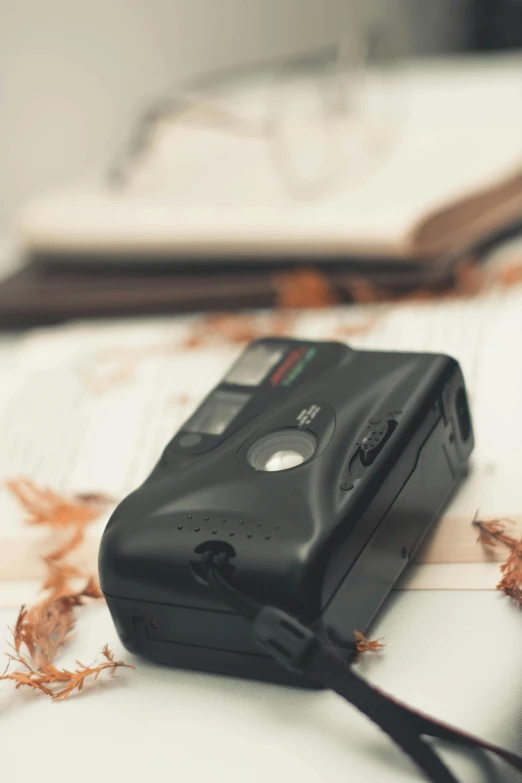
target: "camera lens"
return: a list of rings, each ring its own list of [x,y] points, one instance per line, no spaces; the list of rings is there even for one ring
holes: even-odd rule
[[[317,447],[317,439],[311,432],[292,428],[293,429],[278,430],[263,436],[250,447],[247,453],[247,460],[254,469],[269,472],[277,472],[287,470],[302,464],[312,457]]]
[[[265,470],[271,472],[289,469],[300,464],[304,461],[303,455],[294,450],[288,449],[275,452],[267,461],[265,465]]]

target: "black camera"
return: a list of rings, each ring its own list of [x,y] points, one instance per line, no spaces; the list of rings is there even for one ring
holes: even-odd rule
[[[174,666],[284,682],[301,681],[257,646],[245,617],[231,608],[208,582],[204,564],[208,552],[220,555],[230,584],[240,593],[298,618],[344,656],[354,649],[354,629],[365,631],[426,533],[466,473],[474,439],[463,377],[457,361],[445,355],[364,351],[353,350],[343,344],[271,338],[253,342],[168,445],[145,483],[120,503],[104,531],[100,553],[101,584],[121,640],[130,651]]]

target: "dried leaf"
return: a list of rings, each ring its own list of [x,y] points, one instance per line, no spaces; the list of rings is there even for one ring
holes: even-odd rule
[[[506,519],[495,519],[487,522],[479,520],[475,518],[472,523],[479,531],[479,535],[477,540],[486,546],[495,547],[501,542],[509,547],[516,546],[517,540],[505,533],[506,525],[513,524],[512,520]]]
[[[82,523],[78,523],[71,537],[67,539],[54,550],[44,557],[50,569],[53,569],[53,565],[62,560],[76,550],[81,547],[85,539],[86,531],[86,525]],[[76,575],[71,572],[69,576],[71,578]]]
[[[77,527],[88,524],[100,515],[100,508],[99,495],[96,502],[88,501],[79,498],[73,499],[68,499],[48,489],[41,489],[28,479],[14,479],[7,482],[7,486],[18,499],[29,515],[26,521],[30,524],[37,525],[47,525],[52,528],[60,528]]]
[[[276,307],[293,309],[308,308],[320,308],[338,304],[339,298],[327,277],[316,269],[308,268],[278,274],[273,277],[273,284],[276,291]]]
[[[28,479],[13,479],[7,482],[8,487],[18,499],[29,515],[26,521],[30,524],[49,526],[51,529],[72,530],[72,535],[50,553],[44,557],[49,573],[43,589],[51,589],[56,593],[60,593],[63,582],[80,575],[70,566],[57,564],[84,542],[86,527],[98,518],[105,507],[115,502],[109,496],[99,493],[90,493],[75,495],[71,500],[49,490],[40,488]]]
[[[99,599],[103,598],[103,594],[98,580],[96,577],[90,577],[82,592],[82,596],[91,598],[95,599]]]
[[[501,566],[501,570],[503,574],[502,578],[497,586],[498,589],[502,590],[522,605],[522,539],[514,545],[506,563]]]
[[[499,269],[497,275],[497,279],[500,285],[505,288],[508,288],[513,286],[522,284],[522,263],[514,263]]]
[[[83,540],[86,526],[98,516],[110,499],[103,495],[92,493],[69,500],[50,491],[37,488],[31,481],[23,480],[11,481],[8,485],[30,515],[28,521],[32,524],[46,524],[55,532],[71,527],[72,535],[51,553],[42,558],[48,570],[43,587],[45,594],[41,601],[29,609],[22,605],[13,633],[12,653],[8,655],[8,666],[0,679],[14,682],[16,689],[25,686],[41,692],[55,700],[63,700],[75,691],[81,691],[86,680],[91,676],[95,681],[104,670],[112,676],[119,667],[134,668],[120,661],[115,661],[112,653],[106,645],[102,651],[105,662],[88,667],[78,663],[79,668],[73,671],[57,667],[54,662],[57,656],[72,639],[75,626],[74,610],[88,599],[103,598],[97,579],[91,576],[80,589],[74,590],[70,581],[81,576],[77,568],[68,563],[66,558]],[[18,665],[17,669],[12,669],[13,664]]]
[[[475,518],[472,524],[479,529],[479,540],[485,546],[494,547],[501,543],[508,547],[511,551],[506,561],[500,568],[503,575],[496,588],[501,590],[507,595],[513,598],[522,606],[522,539],[518,540],[505,533],[506,524],[512,524],[512,520],[495,519],[488,522],[481,521]]]
[[[365,634],[355,629],[354,631],[354,635],[356,642],[356,648],[359,653],[362,653],[377,650],[386,646],[379,640],[369,640]]]
[[[23,657],[11,659],[17,661],[25,667],[26,671],[17,670],[0,676],[0,680],[10,680],[15,682],[17,687],[25,686],[41,691],[56,701],[67,699],[75,691],[81,692],[86,680],[91,676],[95,681],[103,671],[107,671],[112,677],[118,668],[133,668],[135,667],[122,661],[115,661],[112,653],[106,645],[101,652],[108,661],[88,667],[78,662],[78,668],[74,671],[57,668],[51,663],[42,663],[33,669]]]
[[[76,493],[73,498],[83,504],[102,506],[108,506],[112,505],[116,502],[114,498],[108,494],[102,493],[91,492],[89,493]]]

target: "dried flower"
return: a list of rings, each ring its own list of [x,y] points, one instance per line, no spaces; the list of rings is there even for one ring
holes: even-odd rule
[[[58,654],[73,637],[75,622],[74,610],[88,599],[99,599],[103,596],[96,578],[90,577],[80,589],[74,590],[70,581],[82,576],[78,569],[67,562],[66,557],[82,543],[86,526],[95,519],[110,500],[107,496],[92,493],[68,499],[48,490],[40,489],[27,479],[8,482],[8,486],[29,513],[28,521],[32,524],[45,524],[55,531],[70,527],[73,533],[69,539],[43,558],[47,569],[47,575],[43,585],[44,597],[32,608],[21,607],[15,627],[12,631],[13,640],[11,645],[13,652],[8,654],[8,666],[0,679],[14,681],[17,688],[26,686],[39,691],[56,700],[65,699],[75,691],[81,691],[87,678],[97,679],[101,672],[106,671],[112,676],[119,667],[134,668],[120,661],[115,661],[112,653],[106,645],[101,652],[107,661],[89,667],[77,662],[78,668],[73,671],[57,667],[54,662]],[[11,670],[12,664],[18,664],[18,669]]]
[[[112,677],[119,667],[134,668],[134,667],[121,661],[115,661],[113,654],[106,644],[102,650],[102,655],[106,658],[105,662],[89,667],[76,660],[78,668],[72,671],[58,668],[51,662],[41,661],[35,664],[32,658],[28,658],[21,653],[17,652],[8,656],[10,661],[18,663],[22,668],[11,672],[7,672],[0,676],[0,680],[10,680],[16,682],[16,688],[24,686],[40,691],[54,700],[62,700],[67,698],[75,691],[82,692],[86,679],[92,676],[95,681],[103,671],[107,670]]]
[[[354,631],[354,635],[356,642],[356,648],[359,653],[362,653],[377,650],[386,646],[379,640],[369,640],[365,634],[355,629]]]
[[[7,482],[8,488],[12,491],[29,514],[26,521],[33,525],[46,525],[53,529],[72,529],[72,534],[70,539],[63,543],[53,552],[43,558],[52,572],[56,562],[60,561],[83,543],[85,536],[86,527],[96,519],[107,505],[113,501],[107,496],[99,494],[92,494],[78,495],[71,499],[67,499],[47,489],[40,489],[32,482],[27,479],[15,479]],[[78,575],[70,573],[67,578]]]
[[[497,586],[498,589],[503,590],[505,594],[509,595],[522,605],[522,539],[514,545],[506,563],[501,566],[501,570],[503,574],[502,578]]]
[[[276,307],[297,309],[302,308],[322,308],[338,303],[339,298],[327,277],[316,269],[310,268],[276,274],[272,281],[276,291]]]
[[[506,519],[496,519],[486,522],[479,520],[475,517],[472,524],[479,529],[479,535],[477,540],[487,546],[496,547],[499,543],[503,543],[511,548],[516,545],[517,540],[505,533],[505,529],[506,525],[512,524],[512,520]]]
[[[100,506],[104,507],[109,506],[115,503],[114,498],[107,494],[101,493],[90,492],[88,493],[76,493],[74,496],[75,500],[83,504],[87,504],[91,506]]]
[[[99,494],[93,495],[79,495],[72,499],[67,499],[48,489],[40,489],[30,480],[21,478],[7,481],[7,486],[18,499],[29,515],[26,521],[30,524],[37,525],[47,525],[53,528],[77,528],[85,526],[100,515],[100,507],[109,503],[108,498]]]
[[[512,524],[512,520],[495,519],[488,522],[481,521],[475,518],[472,524],[479,529],[479,540],[485,546],[494,547],[501,543],[508,547],[511,551],[506,561],[501,567],[502,577],[496,588],[513,598],[522,606],[522,539],[518,540],[505,533],[506,524]]]
[[[106,507],[114,502],[109,496],[98,493],[79,494],[69,499],[47,489],[38,488],[34,483],[27,479],[12,479],[7,482],[7,486],[20,502],[29,515],[26,521],[33,525],[46,525],[53,529],[72,529],[72,535],[70,539],[60,544],[56,550],[43,557],[52,573],[54,564],[79,547],[84,541],[86,527],[95,520]],[[67,578],[79,575],[70,573]],[[44,589],[49,585],[45,584]]]
[[[498,270],[497,278],[500,285],[505,288],[508,288],[522,283],[522,263],[513,263]]]

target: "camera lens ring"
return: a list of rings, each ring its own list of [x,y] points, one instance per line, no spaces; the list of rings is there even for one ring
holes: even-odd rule
[[[318,441],[315,435],[310,431],[297,428],[287,428],[285,429],[275,430],[262,436],[250,446],[247,452],[247,460],[250,466],[258,471],[269,472],[281,472],[300,466],[309,460],[317,450]]]

